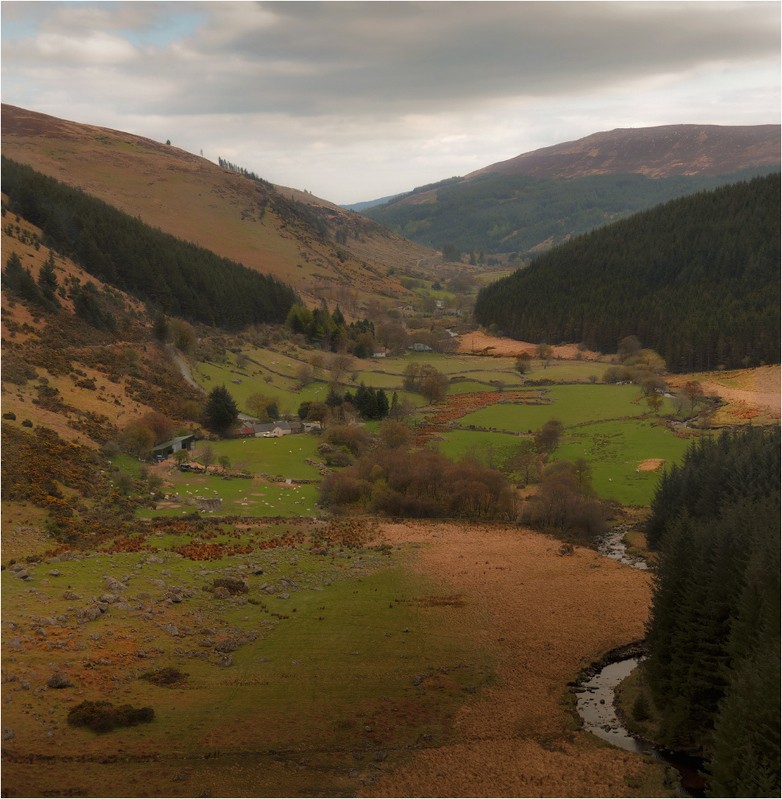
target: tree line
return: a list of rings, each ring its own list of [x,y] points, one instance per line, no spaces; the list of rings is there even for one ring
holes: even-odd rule
[[[157,230],[97,199],[4,157],[2,161],[3,191],[10,196],[10,210],[42,229],[46,244],[77,262],[91,275],[175,316],[191,321],[233,330],[260,323],[282,323],[298,297],[291,287],[272,277],[261,274],[194,244],[183,241]]]
[[[667,472],[654,499],[648,542],[661,551],[647,636],[649,653],[643,674],[659,721],[658,740],[667,747],[696,753],[706,757],[710,796],[780,796],[780,492],[780,429],[771,430],[747,429],[694,443],[679,467]]]
[[[747,367],[779,361],[780,332],[780,202],[779,173],[676,200],[582,236],[541,255],[528,267],[481,290],[476,301],[475,319],[519,340],[581,342],[593,349],[611,353],[620,339],[634,334],[665,358],[671,372]]]

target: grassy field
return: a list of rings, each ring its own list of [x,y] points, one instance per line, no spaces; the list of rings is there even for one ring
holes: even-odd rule
[[[580,457],[584,458],[591,464],[593,486],[598,496],[628,505],[648,505],[653,497],[660,474],[660,470],[650,471],[637,471],[638,467],[644,460],[657,459],[664,461],[661,468],[678,462],[690,445],[690,439],[677,437],[663,426],[650,421],[626,420],[585,425],[568,430],[563,441],[555,451],[555,459],[575,460]]]
[[[648,410],[641,397],[641,393],[636,386],[590,384],[551,386],[544,395],[552,402],[547,405],[497,405],[477,411],[461,418],[460,427],[477,426],[519,432],[526,432],[538,429],[550,419],[559,419],[565,427],[603,420],[642,416]]]
[[[197,533],[162,526],[149,531],[144,552],[109,552],[28,566],[29,580],[10,578],[3,582],[4,623],[16,625],[5,659],[4,728],[14,732],[4,751],[32,753],[32,762],[6,762],[3,787],[13,795],[41,796],[54,785],[66,795],[139,796],[251,795],[255,796],[355,794],[357,778],[371,768],[389,768],[423,737],[432,744],[447,740],[452,711],[490,678],[491,664],[484,654],[465,648],[460,637],[433,635],[422,604],[438,590],[403,567],[407,556],[402,548],[371,548],[329,535],[329,526],[300,523],[209,527]],[[64,722],[69,708],[86,699],[153,707],[155,722],[100,735]],[[229,541],[250,551],[199,563],[174,551],[179,547],[226,546]],[[107,591],[107,575],[123,582],[102,613],[89,622],[79,621],[79,613]],[[181,684],[168,688],[149,684],[142,674],[172,666],[188,675]],[[225,575],[243,580],[248,592],[220,597],[211,591],[212,581]],[[40,690],[55,671],[66,674],[73,687],[58,691]],[[258,547],[281,535],[292,539],[267,549]],[[47,618],[33,622],[45,610]]]
[[[442,440],[437,442],[437,446],[440,452],[453,460],[458,460],[466,456],[474,457],[485,465],[495,467],[502,464],[518,445],[520,440],[518,436],[502,433],[462,430],[455,430],[442,434]]]

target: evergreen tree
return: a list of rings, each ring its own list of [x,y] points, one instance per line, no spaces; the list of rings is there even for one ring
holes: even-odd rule
[[[210,430],[220,435],[225,435],[236,423],[238,419],[238,406],[224,385],[214,388],[209,394],[204,411],[204,425]]]

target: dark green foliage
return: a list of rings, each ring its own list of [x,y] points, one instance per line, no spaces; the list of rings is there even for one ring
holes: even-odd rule
[[[10,197],[11,209],[43,230],[47,243],[76,261],[93,276],[166,311],[171,316],[230,329],[239,329],[251,324],[283,322],[297,297],[289,286],[201,248],[154,229],[98,200],[3,157],[2,162],[3,189]]]
[[[2,286],[20,295],[23,299],[38,305],[45,305],[45,300],[30,271],[23,266],[20,258],[16,252],[12,252],[7,261],[2,276]]]
[[[83,285],[79,285],[70,293],[73,299],[75,314],[94,327],[103,330],[116,331],[116,320],[110,311],[106,308],[106,304],[95,285],[90,281]]]
[[[236,423],[238,419],[238,406],[224,385],[213,388],[208,397],[204,411],[204,424],[210,430],[221,435],[226,434]]]
[[[780,760],[780,561],[779,428],[767,431],[749,429],[692,447],[680,470],[667,474],[656,497],[652,520],[665,519],[657,543],[661,550],[647,637],[650,655],[645,667],[648,686],[661,715],[660,740],[667,746],[690,750],[707,756],[711,796],[778,796]]]
[[[524,255],[543,242],[561,243],[569,237],[583,233],[672,199],[765,173],[765,169],[749,169],[733,175],[713,176],[679,176],[661,179],[649,178],[639,174],[600,175],[571,179],[549,179],[531,176],[516,176],[491,173],[469,179],[455,178],[437,185],[418,188],[411,195],[436,188],[436,201],[423,203],[400,202],[408,194],[362,211],[365,215],[386,225],[413,240],[434,248],[440,248],[444,241],[462,252],[517,253]]]
[[[68,723],[74,726],[85,726],[96,732],[108,732],[117,727],[126,726],[135,726],[141,723],[148,723],[154,720],[154,710],[149,707],[135,708],[130,705],[115,706],[111,703],[106,701],[85,701],[70,710],[67,717]]]
[[[376,389],[372,387],[366,387],[362,381],[354,396],[347,392],[343,400],[349,402],[355,406],[362,418],[370,420],[377,420],[385,418],[389,412],[389,401],[383,389]]]
[[[779,175],[772,175],[671,202],[578,238],[540,256],[527,268],[483,289],[476,300],[475,317],[483,325],[493,324],[505,333],[523,340],[584,342],[587,346],[609,353],[621,339],[634,334],[665,359],[671,371],[697,371],[722,367],[735,368],[775,362],[779,360],[780,300],[780,198]]]
[[[56,293],[58,285],[53,254],[50,252],[49,257],[40,270],[38,278],[38,286],[45,301],[53,307],[59,308],[60,304],[57,298]]]
[[[750,428],[737,433],[725,432],[716,437],[704,437],[692,444],[679,465],[674,465],[662,475],[651,505],[651,515],[647,525],[647,538],[650,548],[660,548],[664,534],[683,513],[693,520],[706,520],[719,515],[722,509],[745,497],[760,499],[769,495],[779,488],[780,460],[780,431],[778,427],[769,430]]]

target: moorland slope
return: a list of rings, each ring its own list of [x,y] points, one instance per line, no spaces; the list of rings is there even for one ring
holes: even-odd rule
[[[433,251],[409,241],[362,216],[302,192],[281,189],[173,146],[124,132],[68,121],[4,104],[2,108],[2,143],[5,156],[105,201],[116,208],[163,231],[293,285],[301,295],[317,303],[322,298],[338,301],[348,310],[370,295],[406,296],[408,292],[391,273],[426,263]]]

